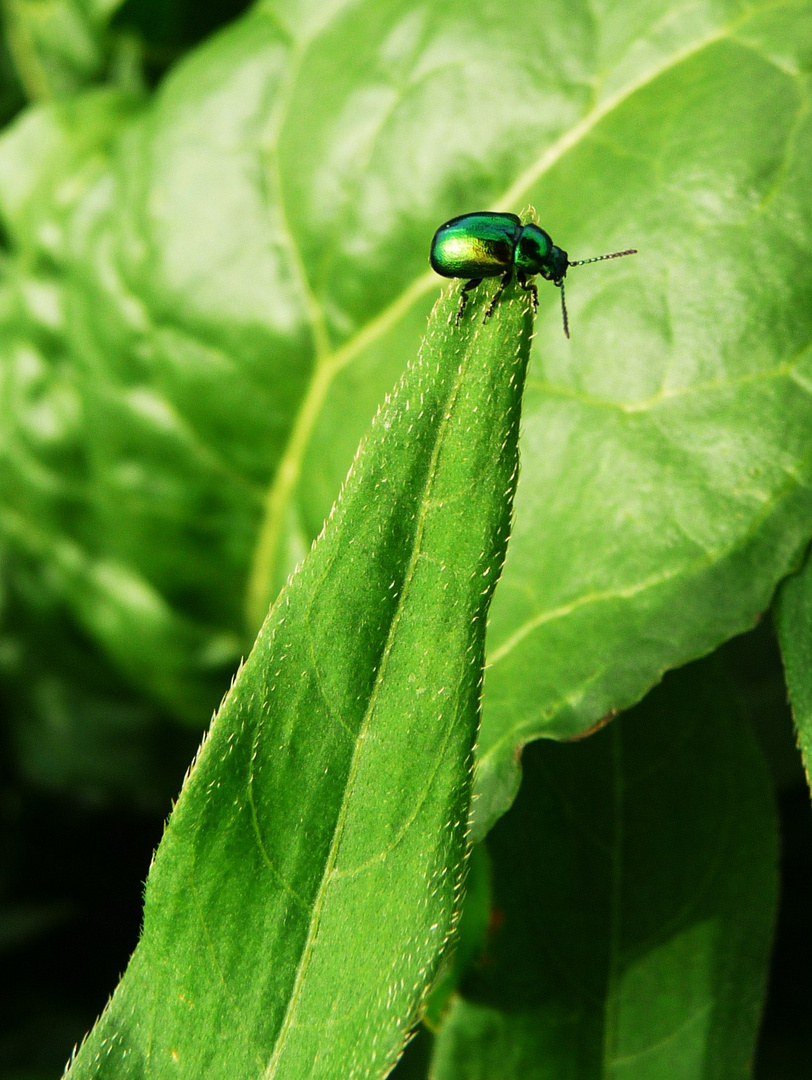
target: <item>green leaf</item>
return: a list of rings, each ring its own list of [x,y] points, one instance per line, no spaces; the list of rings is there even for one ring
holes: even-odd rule
[[[438,282],[425,268],[431,234],[444,219],[469,209],[538,205],[541,222],[575,258],[635,245],[638,257],[574,270],[567,280],[573,339],[562,338],[556,290],[543,285],[524,427],[524,464],[511,553],[493,611],[477,782],[479,835],[509,804],[518,786],[517,753],[533,737],[574,735],[638,699],[662,674],[753,624],[812,533],[809,460],[812,200],[806,167],[812,145],[807,83],[812,27],[808,1],[633,0],[598,14],[582,1],[528,6],[517,19],[484,0],[417,7],[388,0],[354,3],[267,0],[178,68],[65,212],[65,186],[50,172],[51,202],[33,200],[14,260],[17,271],[41,263],[61,222],[54,274],[69,314],[57,332],[83,404],[82,453],[90,504],[63,527],[71,542],[158,592],[183,629],[193,622],[203,638],[242,634],[247,648],[270,602],[320,529],[371,415],[414,351]],[[161,649],[145,692],[201,677],[181,643]],[[23,154],[15,154],[0,181],[0,194],[27,170]],[[186,690],[171,707],[185,717]]]
[[[799,572],[787,579],[780,590],[776,613],[776,621],[787,686],[808,784],[812,790],[812,561],[808,557]]]
[[[188,777],[148,878],[143,936],[112,1002],[70,1067],[70,1080],[137,1077],[384,1077],[396,1062],[432,979],[460,903],[488,606],[504,559],[518,468],[518,427],[532,321],[526,296],[514,285],[485,325],[480,304],[459,329],[454,325],[460,290],[454,286],[436,306],[421,354],[375,419],[324,532],[271,611]]]
[[[240,657],[241,639],[237,633],[178,612],[130,562],[99,548],[94,521],[79,545],[67,534],[76,521],[88,520],[88,506],[96,497],[85,454],[86,393],[93,393],[92,374],[85,383],[66,355],[61,337],[69,320],[65,283],[52,265],[64,261],[75,203],[98,184],[108,161],[111,140],[139,108],[139,102],[111,91],[97,91],[80,99],[29,112],[7,136],[0,171],[3,209],[11,237],[21,250],[39,250],[35,265],[6,265],[6,322],[0,333],[0,400],[2,472],[0,522],[4,535],[28,559],[35,558],[45,567],[43,592],[68,604],[81,624],[135,688],[197,726],[212,709]],[[133,389],[116,406],[133,427],[143,423],[160,441],[153,448],[162,456],[178,426],[153,395]],[[119,423],[118,438],[128,429]],[[181,431],[187,452],[190,439]]]
[[[113,142],[143,103],[136,98],[110,89],[97,89],[72,100],[29,109],[2,135],[0,159],[0,212],[13,249],[20,259],[8,259],[4,266],[5,276],[14,279],[34,270],[49,270],[53,288],[64,283],[61,271],[68,255],[68,227],[80,203],[99,182],[108,166]],[[29,304],[23,309],[30,320],[26,328],[30,333],[34,326],[50,329],[52,346],[61,340],[64,330],[64,312],[52,302],[50,307],[55,313],[43,317],[43,305]],[[24,317],[21,312],[4,310],[3,330],[7,333],[19,330],[18,321]]]
[[[640,1],[594,22],[586,7],[532,8],[514,23],[488,4],[440,5],[428,16],[383,2],[321,8],[266,2],[207,58],[207,70],[246,71],[249,54],[267,73],[256,85],[273,98],[262,142],[278,262],[273,304],[294,329],[273,350],[302,372],[299,342],[308,323],[317,363],[267,495],[247,596],[253,626],[323,521],[366,421],[412,347],[436,283],[423,269],[428,240],[435,226],[454,213],[490,205],[517,210],[529,199],[544,210],[540,220],[575,257],[635,244],[638,259],[574,271],[568,283],[574,340],[562,339],[555,290],[544,290],[526,408],[524,465],[512,550],[492,615],[478,777],[477,826],[480,834],[509,803],[517,786],[516,749],[541,734],[572,736],[639,698],[667,670],[752,625],[811,534],[809,341],[812,312],[812,200],[804,166],[812,141],[805,76],[812,31],[808,3],[655,5]],[[202,66],[177,76],[148,146],[157,158],[148,190],[172,192],[159,221],[173,236],[163,248],[161,287],[206,260],[202,236],[220,262],[230,230],[198,218],[195,238],[179,222],[190,197],[186,176],[218,190],[201,123],[187,119],[190,99],[198,100]],[[181,146],[184,134],[200,170],[175,171],[192,156]],[[198,307],[197,292],[173,293]],[[228,273],[249,287],[247,269]],[[245,235],[236,214],[232,234]]]
[[[109,44],[105,35],[108,22],[124,0],[2,0],[6,36],[21,81],[30,99],[34,100],[68,96],[101,76],[106,65]]]
[[[38,369],[46,383],[67,371],[79,412],[73,455],[53,465],[48,501],[63,493],[52,537],[38,512],[33,524],[59,547],[66,537],[90,565],[111,565],[162,599],[166,619],[181,632],[161,638],[161,647],[146,649],[157,604],[131,605],[115,618],[109,591],[98,614],[91,589],[75,614],[95,637],[103,627],[126,626],[127,633],[96,640],[128,676],[139,667],[123,657],[118,642],[150,659],[152,671],[139,688],[164,703],[172,685],[178,692],[170,708],[184,720],[196,695],[206,700],[193,717],[201,727],[229,683],[219,672],[216,687],[202,685],[200,657],[223,654],[220,642],[243,637],[244,584],[261,508],[263,487],[284,443],[310,358],[307,339],[300,342],[298,362],[283,345],[291,328],[291,297],[278,292],[276,270],[266,264],[276,233],[254,181],[255,144],[265,105],[253,96],[273,49],[256,54],[258,39],[248,26],[188,65],[197,89],[190,100],[171,95],[122,140],[116,172],[109,166],[109,142],[99,138],[101,102],[121,101],[120,95],[86,95],[75,101],[30,112],[8,133],[0,153],[0,201],[16,253],[5,270],[17,293],[56,293],[44,348],[43,329],[15,304],[2,327],[16,347],[7,349],[2,364],[12,380],[19,370],[17,341],[36,345]],[[9,484],[8,503],[25,514],[14,543],[32,526],[28,513],[32,491],[43,501],[34,469],[22,484]],[[221,106],[223,77],[235,83]],[[81,596],[75,588],[61,598],[72,606]],[[37,466],[44,450],[25,446]],[[170,282],[161,275],[168,255]],[[153,179],[164,194],[153,197]]]
[[[635,709],[586,742],[567,745],[544,742],[527,749],[523,758],[525,779],[515,805],[487,838],[494,867],[494,904],[501,915],[480,970],[469,979],[436,1039],[432,1080],[595,1080],[742,1080],[750,1076],[754,1042],[763,999],[777,895],[777,836],[770,782],[751,732],[731,708],[732,688],[722,663],[714,659],[671,675]]]

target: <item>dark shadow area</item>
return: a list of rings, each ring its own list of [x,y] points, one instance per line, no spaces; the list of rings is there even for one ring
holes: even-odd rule
[[[71,1051],[94,1022],[115,987],[136,944],[140,930],[143,889],[152,854],[163,832],[163,815],[110,805],[87,807],[67,797],[52,797],[15,779],[8,754],[4,752],[0,785],[0,983],[4,1005],[0,1015],[0,1076],[24,1080],[57,1080]],[[176,764],[172,794],[176,793],[199,738],[196,733],[179,731],[174,756]],[[165,814],[172,802],[167,792]]]
[[[754,1072],[755,1080],[808,1080],[812,1075],[812,914],[812,815],[808,789],[799,786],[782,795],[779,803],[782,835],[781,896],[766,1005]]]
[[[142,44],[145,73],[149,82],[154,85],[183,53],[222,26],[233,20],[250,6],[250,0],[209,0],[203,3],[192,0],[127,0],[117,14],[114,23],[114,28],[135,34]]]
[[[433,1035],[429,1030],[421,1026],[413,1039],[406,1048],[403,1055],[395,1069],[390,1074],[392,1080],[425,1080],[430,1066],[433,1041]]]

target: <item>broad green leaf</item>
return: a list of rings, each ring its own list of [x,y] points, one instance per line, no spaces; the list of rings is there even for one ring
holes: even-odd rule
[[[639,698],[664,672],[752,625],[810,536],[810,366],[812,193],[805,168],[812,149],[808,83],[812,9],[808,3],[648,3],[641,0],[595,14],[587,4],[526,5],[517,19],[487,4],[438,5],[428,14],[391,5],[354,5],[304,39],[279,141],[280,196],[338,364],[329,388],[313,381],[270,493],[253,575],[261,595],[271,595],[319,523],[346,467],[362,420],[378,400],[435,284],[419,270],[431,228],[454,213],[486,206],[515,210],[532,201],[555,239],[577,258],[634,245],[638,258],[573,271],[568,281],[573,339],[562,338],[555,290],[543,291],[523,431],[524,460],[511,553],[493,610],[479,752],[477,817],[479,833],[508,805],[518,785],[517,748],[538,735],[572,736]]]
[[[0,168],[5,223],[15,247],[26,252],[40,245],[37,261],[6,260],[2,268],[0,347],[0,520],[16,602],[0,663],[7,692],[16,705],[9,723],[20,769],[27,779],[46,789],[67,788],[83,802],[124,795],[137,806],[153,806],[166,795],[166,776],[173,772],[167,749],[178,741],[143,693],[200,723],[221,692],[224,671],[234,667],[241,646],[235,635],[203,629],[169,609],[165,598],[128,567],[97,552],[94,543],[83,548],[70,537],[71,526],[88,514],[87,466],[83,458],[86,413],[80,383],[62,339],[68,316],[63,280],[56,269],[64,256],[68,220],[77,202],[105,169],[111,140],[137,110],[138,102],[107,91],[27,114],[6,138]],[[105,643],[107,654],[140,695],[116,680],[104,658],[93,654],[77,631],[69,609],[85,631]]]
[[[812,561],[808,558],[799,572],[788,579],[782,586],[777,607],[776,619],[788,690],[808,784],[812,786]]]
[[[177,619],[178,639],[166,638],[142,690],[188,719],[186,679],[200,685],[200,666],[182,641],[191,620],[203,643],[244,634],[246,649],[270,602],[321,527],[371,415],[415,349],[438,282],[425,268],[430,236],[442,220],[468,209],[537,205],[541,222],[575,258],[635,245],[638,257],[574,270],[568,279],[573,341],[562,336],[555,288],[543,286],[528,396],[514,542],[492,616],[476,800],[479,833],[508,805],[518,785],[517,751],[533,737],[573,735],[638,699],[666,671],[751,625],[812,533],[809,479],[812,195],[806,174],[812,131],[807,101],[812,12],[808,0],[746,4],[737,0],[635,0],[600,11],[580,0],[522,4],[513,14],[485,1],[439,0],[426,9],[400,0],[266,0],[177,69],[66,213],[58,175],[47,176],[54,198],[33,200],[13,258],[18,272],[48,262],[70,314],[58,332],[83,408],[81,457],[89,503],[62,528],[74,545],[153,590]],[[0,206],[27,166],[10,143],[1,147]],[[122,658],[87,611],[80,616],[109,657]],[[55,259],[47,247],[55,219],[65,241]]]
[[[501,916],[480,970],[470,978],[437,1037],[431,1080],[744,1080],[749,1075],[764,991],[777,894],[776,824],[769,779],[752,735],[731,706],[733,690],[722,664],[714,659],[673,674],[640,705],[591,739],[571,745],[542,742],[524,752],[525,780],[515,805],[487,838],[494,868],[494,903]]]
[[[199,100],[178,104],[169,88],[162,105],[127,135],[119,150],[121,170],[113,174],[107,162],[108,144],[94,136],[99,102],[114,100],[108,93],[30,112],[12,129],[0,149],[0,203],[15,249],[6,271],[16,294],[56,293],[48,326],[40,327],[15,303],[2,327],[15,345],[5,362],[11,377],[19,369],[17,341],[29,356],[34,343],[38,376],[47,385],[66,372],[77,402],[77,439],[47,488],[48,499],[67,487],[52,529],[35,513],[47,570],[49,547],[68,539],[89,565],[112,565],[138,585],[137,592],[162,597],[166,626],[174,622],[180,633],[163,637],[160,648],[145,648],[157,603],[130,605],[116,616],[110,592],[96,613],[92,590],[85,593],[77,615],[112,660],[123,659],[117,643],[129,641],[153,667],[138,689],[165,702],[168,687],[178,686],[173,712],[202,726],[227,686],[236,650],[225,656],[221,643],[242,636],[243,588],[262,504],[262,490],[287,435],[310,356],[304,340],[298,364],[281,345],[291,330],[291,305],[275,286],[279,275],[266,259],[277,233],[252,178],[253,149],[264,108],[251,94],[275,54],[271,47],[256,58],[257,35],[248,26],[226,40],[213,66],[205,53],[190,65]],[[22,518],[14,543],[30,529],[31,490],[43,501],[35,470],[30,480],[9,485],[8,503]],[[162,279],[161,262],[174,249],[182,256],[173,268],[194,284]],[[154,160],[161,177],[151,186],[149,142],[156,127],[161,148]],[[153,233],[139,199],[144,193],[157,219]],[[200,678],[211,665],[219,666],[215,687]],[[195,694],[207,700],[190,718],[188,704]],[[200,641],[197,650],[187,645],[191,622]],[[134,201],[132,218],[118,202],[126,196]],[[203,253],[182,252],[189,244],[203,244]],[[223,91],[222,67],[235,84]],[[127,627],[111,641],[106,629]],[[72,606],[81,591],[61,597]],[[184,672],[186,686],[176,684],[177,672]],[[211,104],[199,95],[209,86]]]
[[[455,327],[460,288],[451,288],[435,307],[422,352],[376,417],[323,533],[274,606],[217,717],[181,793],[148,878],[143,935],[116,995],[69,1069],[70,1080],[138,1077],[243,1078],[385,1077],[396,1061],[435,973],[460,905],[488,606],[503,563],[518,469],[518,428],[531,328],[527,297],[514,285],[486,325],[477,313]]]
[[[67,259],[69,224],[82,200],[88,196],[108,168],[113,141],[143,104],[139,99],[107,88],[88,92],[72,100],[26,110],[0,140],[0,210],[13,252],[20,259],[7,259],[4,265],[5,276],[49,270],[53,288],[64,283],[61,272]],[[52,331],[51,345],[62,344],[64,313],[52,303],[29,303],[24,310],[36,327]],[[13,333],[21,313],[4,311],[3,331]]]
[[[239,635],[179,613],[134,566],[100,547],[92,512],[95,493],[87,451],[88,394],[97,388],[74,369],[63,340],[70,304],[61,275],[53,269],[64,260],[74,206],[103,177],[111,141],[138,109],[138,102],[113,92],[100,91],[71,102],[31,112],[7,135],[0,171],[5,217],[12,239],[21,250],[39,250],[35,265],[5,264],[4,292],[6,320],[0,333],[0,454],[3,460],[0,519],[3,534],[27,560],[36,559],[44,568],[40,604],[55,597],[70,606],[86,631],[104,645],[106,653],[132,685],[198,726],[220,696],[225,672],[237,665],[241,643]],[[135,389],[116,407],[135,425],[141,422],[162,439],[156,453],[167,454],[167,429],[174,421],[154,395]],[[69,536],[71,524],[83,520],[90,526],[79,544]],[[61,746],[53,761],[64,760]]]
[[[15,62],[19,77],[29,97],[34,100],[66,96],[100,77],[107,63],[109,43],[104,35],[109,19],[125,0],[2,0],[6,38]]]

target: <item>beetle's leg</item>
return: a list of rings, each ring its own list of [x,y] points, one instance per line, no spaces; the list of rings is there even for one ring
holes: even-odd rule
[[[466,282],[461,291],[459,307],[456,318],[456,327],[460,325],[468,299],[468,293],[479,285],[483,279],[475,278]]]
[[[487,322],[496,306],[507,284],[510,280],[514,269],[511,266],[502,277],[499,285],[491,300],[483,318],[483,322]]]
[[[517,274],[518,281],[520,286],[523,290],[531,293],[534,314],[538,309],[538,293],[537,288],[534,282],[528,282],[525,275],[521,270]]]

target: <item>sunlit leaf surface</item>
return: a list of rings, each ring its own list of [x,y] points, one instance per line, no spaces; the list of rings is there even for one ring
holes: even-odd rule
[[[457,329],[458,288],[437,304],[419,360],[411,365],[359,450],[340,501],[311,553],[280,596],[215,720],[168,824],[148,880],[143,936],[118,990],[69,1071],[70,1080],[183,1077],[198,1079],[384,1077],[395,1064],[426,995],[461,904],[475,737],[477,733],[487,611],[504,559],[518,468],[518,429],[531,326],[527,297],[514,287],[486,325],[477,314]]]

